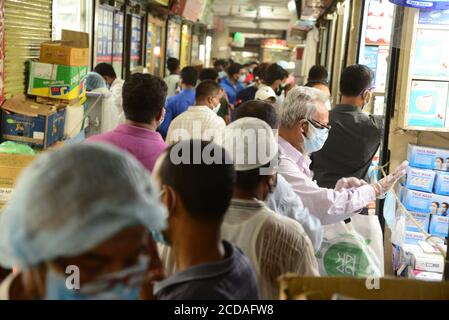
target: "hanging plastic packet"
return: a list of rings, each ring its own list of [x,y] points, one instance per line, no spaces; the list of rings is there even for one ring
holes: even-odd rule
[[[386,222],[388,226],[391,230],[394,230],[396,226],[396,214],[397,208],[396,199],[392,191],[389,191],[386,196],[385,198],[383,210],[383,215]]]

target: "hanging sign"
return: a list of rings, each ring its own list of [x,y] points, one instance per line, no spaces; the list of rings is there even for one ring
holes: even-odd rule
[[[418,0],[390,0],[393,4],[421,9],[443,10],[445,10],[449,9],[449,1],[441,1],[443,0],[438,1]]]

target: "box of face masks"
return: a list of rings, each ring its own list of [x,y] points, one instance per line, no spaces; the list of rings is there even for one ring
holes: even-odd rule
[[[449,223],[449,217],[445,216],[432,215],[430,222],[429,233],[432,235],[444,238],[448,237]]]
[[[432,192],[436,175],[435,171],[424,169],[419,169],[411,167],[408,167],[407,172],[406,187],[413,190],[428,192]]]
[[[442,273],[428,272],[424,271],[416,270],[411,267],[408,267],[408,278],[413,279],[425,281],[442,281],[443,279],[443,275]]]
[[[449,203],[449,197],[435,194],[418,191],[414,190],[406,189],[405,188],[403,196],[403,203],[406,208],[411,211],[422,213],[440,214],[441,210],[440,209],[445,206]]]
[[[414,269],[415,270],[423,271],[440,273],[444,272],[444,257],[440,254],[429,254],[421,252],[412,252],[411,262]]]
[[[449,196],[449,173],[443,172],[437,172],[435,181],[434,190],[435,193],[440,195]]]
[[[410,166],[425,169],[431,169],[438,170],[449,171],[449,150],[430,147],[419,146],[410,144],[408,146],[408,158]]]
[[[411,212],[411,213],[413,217],[426,232],[428,232],[429,228],[430,218],[430,214],[428,213],[423,213]],[[419,228],[415,224],[409,217],[410,216],[406,215],[406,223],[405,227],[406,231],[419,232],[421,232]]]

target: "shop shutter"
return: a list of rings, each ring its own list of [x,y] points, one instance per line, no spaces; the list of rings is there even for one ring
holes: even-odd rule
[[[39,53],[40,43],[51,40],[52,0],[5,0],[5,97],[8,98],[19,93],[25,93],[26,89],[26,81],[25,66],[26,61],[30,59],[39,58]]]

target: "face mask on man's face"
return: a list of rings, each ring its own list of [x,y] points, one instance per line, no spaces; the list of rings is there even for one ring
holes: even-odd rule
[[[137,300],[148,269],[149,258],[141,256],[136,265],[127,268],[117,272],[107,274],[102,276],[97,280],[91,283],[81,284],[79,288],[69,288],[67,285],[67,276],[56,273],[50,266],[47,273],[46,282],[46,299],[49,300]]]
[[[309,122],[308,129],[309,127],[308,137],[303,134],[304,146],[304,151],[306,154],[310,154],[314,152],[319,151],[324,145],[328,137],[329,129],[325,128],[317,128]]]

